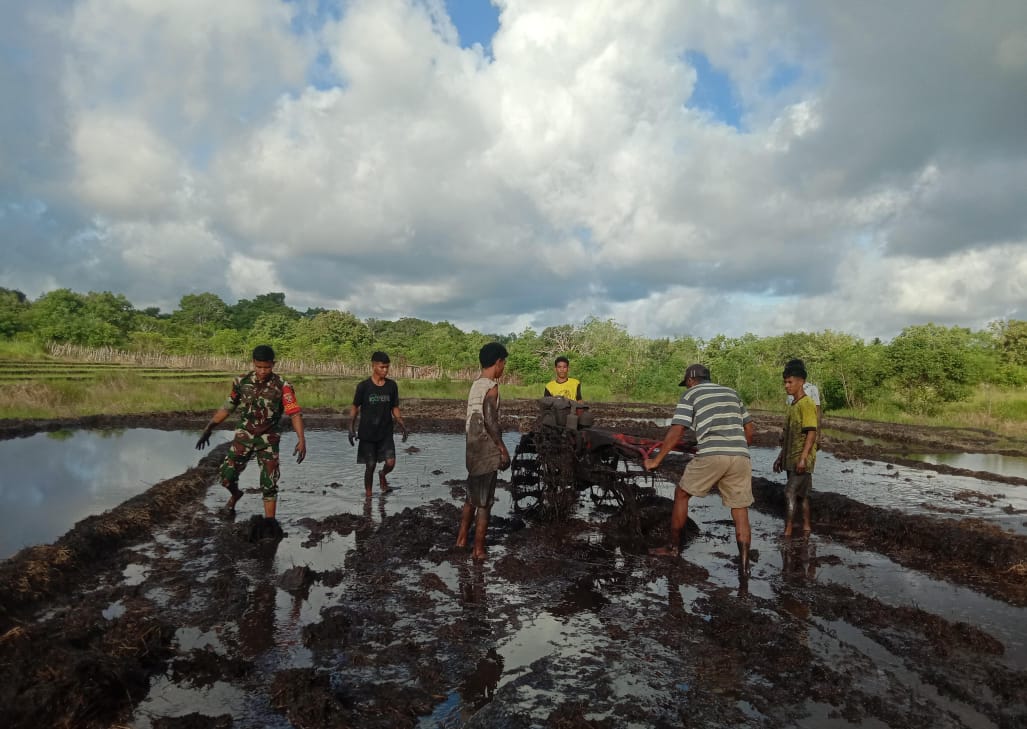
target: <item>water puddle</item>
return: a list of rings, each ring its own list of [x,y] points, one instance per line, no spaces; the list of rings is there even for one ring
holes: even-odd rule
[[[928,514],[941,518],[957,518],[974,517],[984,519],[1014,533],[1027,534],[1027,490],[1020,486],[970,477],[951,475],[876,461],[862,460],[841,460],[828,453],[818,453],[813,478],[814,490],[841,494],[865,504],[894,509],[913,514]],[[772,467],[780,450],[773,448],[751,448],[753,475],[784,483],[784,474],[774,474]]]
[[[978,472],[992,473],[1004,476],[1012,477],[1027,478],[1027,458],[984,453],[947,453],[915,454],[901,454],[902,458],[938,465],[943,465]]]
[[[199,456],[195,449],[196,433],[137,429],[99,431],[59,431],[0,441],[0,463],[5,464],[0,474],[0,509],[5,517],[5,527],[0,532],[0,559],[9,557],[23,547],[52,542],[85,517],[103,512],[146,490],[155,483],[180,474],[197,463]]]
[[[782,520],[751,510],[754,554],[751,578],[739,581],[732,522],[717,497],[693,500],[690,515],[700,528],[682,553],[680,568],[604,546],[600,512],[583,496],[573,538],[542,537],[532,546],[541,564],[556,565],[550,578],[512,577],[497,566],[519,554],[513,543],[491,544],[489,562],[477,565],[437,544],[429,557],[388,564],[389,593],[384,605],[364,604],[368,574],[346,563],[395,517],[432,503],[460,505],[459,484],[465,477],[463,436],[448,434],[414,434],[399,450],[390,493],[364,499],[362,467],[341,431],[309,431],[307,461],[298,465],[288,456],[296,439],[283,436],[279,518],[286,537],[261,554],[226,565],[215,541],[197,546],[170,526],[160,529],[123,570],[123,585],[155,603],[178,628],[173,642],[179,657],[205,654],[254,666],[244,677],[219,676],[202,685],[176,679],[173,671],[154,678],[130,725],[150,729],[155,719],[199,713],[212,717],[231,715],[236,726],[288,727],[292,724],[269,706],[270,683],[282,669],[321,668],[355,686],[417,684],[410,665],[356,654],[346,631],[330,649],[311,647],[305,629],[321,624],[334,609],[362,630],[371,656],[416,652],[431,669],[458,663],[460,678],[440,689],[414,726],[458,727],[498,700],[542,727],[557,706],[579,702],[585,720],[629,727],[653,725],[640,717],[678,717],[681,705],[706,707],[706,725],[854,727],[831,703],[803,699],[785,710],[756,700],[775,681],[775,671],[720,643],[722,624],[731,617],[763,626],[799,626],[808,658],[824,673],[845,667],[860,695],[899,706],[907,695],[960,726],[996,726],[979,708],[942,694],[909,655],[832,613],[840,587],[881,608],[918,608],[951,623],[966,622],[1003,643],[1004,655],[986,659],[1015,671],[1027,671],[1024,610],[905,568],[872,551],[857,551],[816,535],[807,541],[781,542]],[[924,505],[944,503],[1010,528],[1023,519],[1003,512],[1002,506],[1027,509],[1018,487],[865,461],[844,461],[820,454],[814,488],[911,513],[935,513]],[[129,451],[140,461],[136,470],[124,469],[121,489],[135,493],[196,463],[195,433],[143,432],[129,449],[117,445],[131,431],[57,458],[53,441],[43,440],[55,474],[68,473],[90,448],[97,463],[82,463],[82,479],[94,478],[103,460]],[[233,522],[217,512],[227,493],[212,484],[193,520],[207,520],[219,537],[261,511],[256,468],[249,468],[240,482],[246,492]],[[784,480],[770,471],[776,449],[753,449],[754,475]],[[300,566],[319,576],[303,589],[284,589],[280,578]],[[339,515],[352,515],[351,527],[312,538],[312,525]],[[236,597],[220,599],[232,608],[212,622],[205,610],[225,590]],[[501,488],[493,516],[514,516],[509,492]],[[131,602],[114,601],[102,613],[106,620],[119,620]],[[174,464],[164,476],[151,475],[154,452]],[[674,485],[659,483],[656,492],[672,499]],[[887,726],[869,715],[858,726]],[[507,447],[513,452],[519,434],[506,434]],[[185,597],[175,587],[180,579],[191,587]],[[175,564],[173,570],[155,567],[157,560]],[[893,628],[912,641],[908,627]]]

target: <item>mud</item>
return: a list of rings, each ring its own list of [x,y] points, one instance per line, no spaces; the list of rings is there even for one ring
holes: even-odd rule
[[[0,564],[0,725],[7,727],[526,727],[602,727],[761,726],[1021,727],[1027,725],[1027,657],[1022,644],[1001,637],[985,622],[955,620],[941,605],[898,604],[885,595],[819,577],[860,561],[856,554],[873,554],[957,589],[983,595],[1014,617],[1027,604],[1027,539],[978,520],[912,515],[860,503],[839,494],[817,493],[813,538],[782,543],[756,533],[751,577],[735,573],[731,527],[706,516],[689,524],[681,560],[645,557],[647,547],[665,542],[671,500],[655,494],[644,499],[641,539],[615,513],[579,514],[559,526],[495,515],[489,529],[490,557],[483,565],[452,545],[459,516],[460,478],[442,482],[453,493],[395,513],[344,513],[272,526],[258,516],[230,518],[207,505],[224,445],[189,470],[104,514],[84,520],[55,543],[24,550]],[[918,448],[1024,455],[1027,447],[984,432],[885,427],[831,420],[830,427]],[[67,428],[202,428],[208,413],[0,423],[0,438]],[[405,421],[414,432],[459,433],[463,427],[463,402],[404,401]],[[594,407],[603,427],[659,438],[665,428],[639,420],[669,418],[670,407],[632,404]],[[197,710],[166,715],[145,700],[158,682],[207,695],[231,686],[246,702],[212,700]],[[329,568],[294,565],[275,574],[275,552],[286,539],[298,539],[306,549],[332,550],[341,538],[349,546]],[[785,511],[779,483],[755,478],[756,510],[776,525]],[[883,446],[825,437],[823,448],[841,457],[890,461]],[[507,429],[525,429],[535,414],[533,402],[503,402]],[[757,415],[759,444],[776,445],[779,416]],[[337,428],[337,413],[307,412],[307,428]],[[902,465],[944,472],[946,467],[911,461]],[[979,475],[1018,487],[1020,480]],[[728,518],[717,501],[710,513]],[[127,579],[140,564],[144,575]]]

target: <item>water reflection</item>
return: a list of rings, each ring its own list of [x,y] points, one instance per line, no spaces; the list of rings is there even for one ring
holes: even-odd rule
[[[85,517],[105,511],[144,491],[157,482],[180,474],[197,463],[199,457],[194,448],[195,433],[140,429],[98,431],[61,431],[38,434],[25,438],[0,441],[0,460],[4,465],[0,478],[0,507],[5,516],[5,527],[0,533],[0,558],[6,558],[25,546],[52,542]]]
[[[980,517],[1010,531],[1022,534],[1027,533],[1027,491],[1024,487],[967,476],[944,474],[935,471],[895,465],[886,462],[865,460],[842,460],[827,452],[817,455],[812,508],[815,523],[817,492],[832,492],[841,494],[865,504],[920,514],[928,513],[936,518],[953,518]],[[783,484],[783,478],[771,470],[778,451],[772,448],[751,448],[753,474]]]
[[[493,698],[506,662],[498,652],[492,636],[492,627],[489,620],[488,599],[485,576],[485,566],[479,562],[469,565],[464,561],[456,564],[458,578],[460,601],[466,621],[472,634],[480,638],[485,652],[478,660],[473,670],[464,677],[460,690],[462,700],[461,715],[465,721]]]
[[[981,453],[938,453],[934,454],[902,454],[903,458],[921,461],[931,464],[942,465],[979,472],[985,472],[1012,477],[1027,478],[1027,458]]]
[[[780,548],[782,563],[782,575],[787,581],[801,582],[805,580],[813,580],[816,575],[816,550],[813,538],[804,538],[795,540],[785,539],[781,541]]]

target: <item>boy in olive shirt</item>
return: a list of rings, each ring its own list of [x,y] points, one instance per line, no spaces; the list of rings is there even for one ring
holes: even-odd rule
[[[791,538],[798,501],[801,501],[804,537],[811,533],[811,518],[810,499],[812,488],[812,475],[814,470],[817,450],[816,445],[819,420],[816,406],[804,390],[807,373],[801,359],[788,362],[783,372],[784,389],[792,400],[786,415],[782,436],[782,449],[773,466],[774,472],[786,471],[788,477],[785,490],[786,500],[786,517],[784,537]]]

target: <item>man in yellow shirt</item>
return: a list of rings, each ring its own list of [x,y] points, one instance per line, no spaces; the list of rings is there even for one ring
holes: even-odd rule
[[[550,381],[545,388],[543,397],[564,397],[570,400],[578,401],[582,400],[580,380],[568,377],[569,367],[569,359],[564,356],[558,356],[555,361],[555,379]]]

